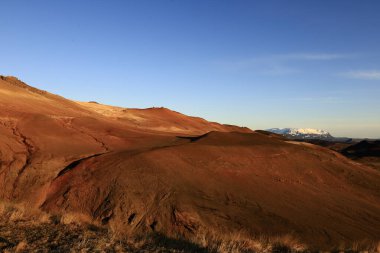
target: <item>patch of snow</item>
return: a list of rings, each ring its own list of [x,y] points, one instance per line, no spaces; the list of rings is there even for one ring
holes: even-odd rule
[[[325,130],[320,129],[306,128],[281,128],[283,129],[277,128],[271,128],[266,130],[277,134],[296,136],[302,136],[307,138],[311,137],[320,136],[331,136],[329,132]]]

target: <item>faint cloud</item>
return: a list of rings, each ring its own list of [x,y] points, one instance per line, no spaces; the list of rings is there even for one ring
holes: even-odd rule
[[[339,54],[321,53],[296,53],[294,54],[290,54],[278,55],[276,56],[280,59],[287,60],[297,60],[316,61],[325,61],[332,60],[343,59],[351,57],[352,55]]]
[[[279,54],[255,57],[248,59],[236,61],[220,62],[215,63],[221,66],[228,71],[232,71],[249,70],[256,74],[267,75],[283,75],[296,73],[301,72],[299,68],[293,66],[295,62],[304,61],[328,61],[342,59],[352,57],[352,55],[339,54],[323,53],[293,53],[289,54]]]
[[[359,71],[351,71],[339,74],[342,76],[348,78],[358,79],[367,80],[380,80],[380,70],[363,70]]]
[[[289,100],[293,101],[306,102],[314,103],[329,104],[337,104],[346,103],[346,100],[345,100],[340,97],[330,96],[327,96],[323,97],[306,97],[290,98]]]
[[[266,75],[275,75],[273,76],[280,75],[284,75],[291,74],[299,72],[300,71],[294,68],[290,67],[289,67],[279,64],[267,64],[269,65],[264,65],[257,67],[256,67],[259,73]]]

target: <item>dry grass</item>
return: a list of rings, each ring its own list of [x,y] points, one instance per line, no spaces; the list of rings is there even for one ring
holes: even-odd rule
[[[243,233],[232,233],[228,234],[214,233],[208,232],[202,235],[198,235],[194,242],[206,248],[212,252],[228,253],[253,252],[305,252],[307,249],[306,245],[301,243],[295,237],[290,235],[271,237],[266,237],[262,236],[254,238]]]
[[[376,253],[380,253],[380,241],[376,242],[365,240],[363,241],[357,241],[350,243],[343,243],[340,245],[335,249],[332,251],[339,252],[351,252]]]
[[[50,215],[37,209],[33,208],[32,208],[25,203],[15,203],[0,201],[0,222],[4,223],[5,222],[9,221],[13,222],[26,221],[36,222],[34,223],[48,222],[50,218]]]
[[[237,253],[260,252],[266,253],[273,252],[312,252],[294,236],[289,235],[273,237],[257,237],[253,238],[243,233],[236,233],[224,234],[213,232],[198,233],[192,240],[186,240],[182,238],[169,238],[158,233],[137,237],[120,238],[105,227],[99,227],[74,214],[70,214],[62,216],[48,215],[37,210],[32,211],[23,205],[0,203],[0,252],[117,252],[173,252],[194,252]],[[364,241],[350,244],[341,244],[330,252],[380,252],[380,243]]]

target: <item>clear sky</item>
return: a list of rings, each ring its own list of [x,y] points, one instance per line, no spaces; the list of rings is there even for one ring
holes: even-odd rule
[[[1,2],[0,29],[0,73],[4,75],[14,75],[34,86],[73,99],[85,101],[93,100],[103,103],[127,107],[140,107],[163,106],[191,115],[200,116],[213,121],[247,126],[253,129],[281,127],[323,128],[338,136],[363,137],[380,137],[380,0],[356,1],[345,0],[307,1],[262,1],[150,0],[121,1],[69,0],[62,1],[40,0],[6,0]]]

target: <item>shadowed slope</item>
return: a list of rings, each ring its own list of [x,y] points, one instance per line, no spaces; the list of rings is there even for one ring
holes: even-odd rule
[[[347,156],[354,157],[352,158],[371,157],[380,157],[380,140],[376,141],[367,141],[365,140],[350,146],[342,150],[342,153]]]

